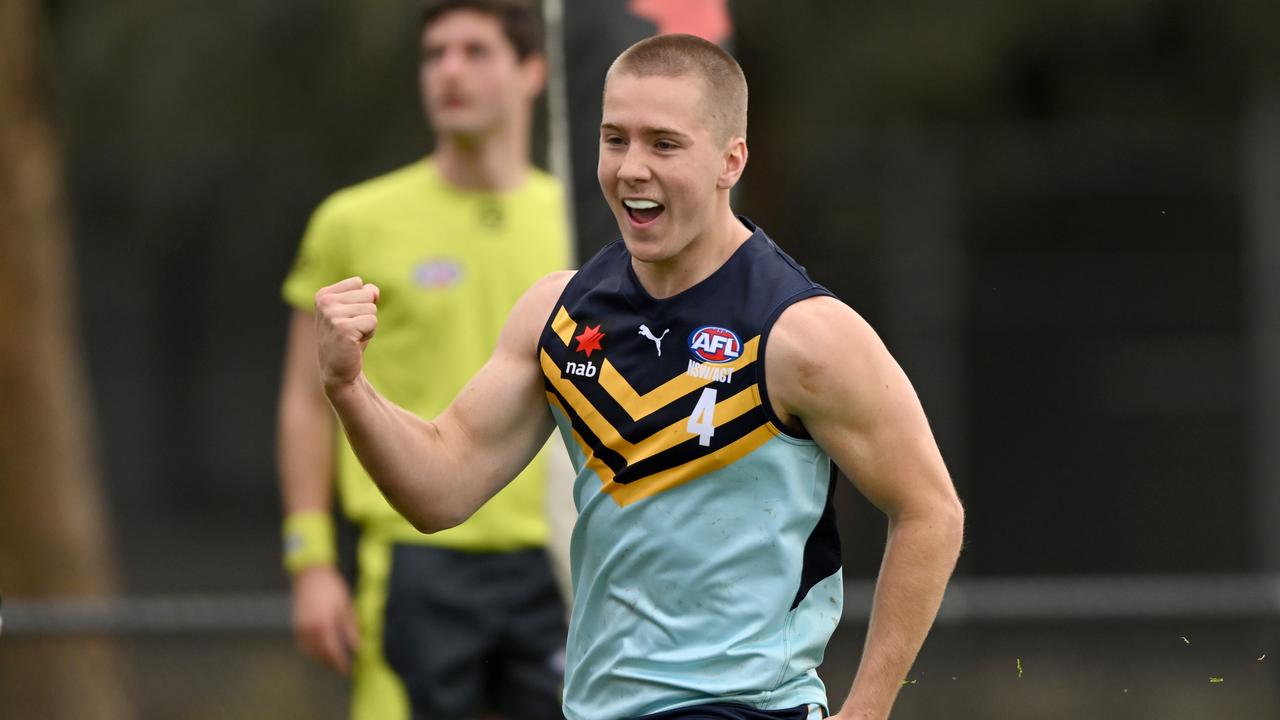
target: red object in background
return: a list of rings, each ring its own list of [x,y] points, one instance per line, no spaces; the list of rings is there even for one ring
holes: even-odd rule
[[[628,9],[638,17],[649,20],[656,24],[658,34],[686,33],[697,36],[721,45],[733,33],[726,0],[629,0]]]

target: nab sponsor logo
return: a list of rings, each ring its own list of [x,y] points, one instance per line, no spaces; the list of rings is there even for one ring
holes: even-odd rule
[[[584,363],[580,362],[568,361],[564,369],[565,374],[590,378],[595,377],[598,371],[597,367],[591,360]]]
[[[740,357],[742,350],[742,345],[738,336],[733,332],[725,328],[713,326],[704,326],[695,330],[689,337],[688,345],[691,352],[697,359],[703,362],[715,364],[722,364],[732,362]]]

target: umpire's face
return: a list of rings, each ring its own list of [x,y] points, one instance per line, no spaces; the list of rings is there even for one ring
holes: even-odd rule
[[[423,30],[419,82],[427,116],[438,137],[477,141],[502,132],[523,132],[531,103],[541,89],[545,67],[540,56],[532,56],[522,61],[506,35],[498,18],[476,10],[460,9],[442,15]]]

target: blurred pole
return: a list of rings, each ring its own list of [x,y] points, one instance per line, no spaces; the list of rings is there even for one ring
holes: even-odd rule
[[[547,85],[548,101],[548,155],[551,171],[564,189],[566,222],[569,234],[572,267],[576,268],[579,260],[575,235],[574,214],[573,172],[569,148],[569,119],[564,52],[564,0],[544,0],[543,7],[549,77]],[[546,507],[550,535],[548,548],[567,609],[573,598],[570,567],[570,541],[577,514],[573,493],[575,477],[571,461],[556,432],[548,440],[544,456],[548,462]]]
[[[929,128],[909,128],[888,133],[883,144],[886,172],[883,187],[885,260],[884,269],[887,304],[884,327],[888,347],[907,371],[920,396],[940,448],[962,499],[969,479],[968,467],[966,330],[967,258],[962,235],[961,200],[959,196],[957,140],[951,132]]]
[[[82,366],[74,337],[71,262],[59,176],[60,161],[46,108],[48,87],[43,6],[34,0],[0,0],[0,287],[0,399],[0,591],[9,597],[105,596],[115,585],[103,500],[91,459]],[[0,679],[0,697],[19,706],[15,717],[68,718],[122,718],[130,715],[114,644],[103,639],[49,641]]]
[[[551,173],[557,178],[565,192],[566,225],[569,231],[569,240],[572,253],[571,261],[576,268],[577,256],[574,220],[573,171],[569,143],[570,138],[564,38],[564,0],[543,0],[543,16],[546,33],[547,56],[549,77],[547,87],[549,121],[548,156]]]
[[[1280,87],[1259,87],[1246,114],[1246,126],[1241,147],[1245,176],[1242,183],[1246,205],[1244,215],[1250,250],[1246,256],[1248,267],[1246,271],[1252,278],[1252,312],[1254,344],[1255,468],[1258,497],[1256,523],[1261,571],[1280,572]]]

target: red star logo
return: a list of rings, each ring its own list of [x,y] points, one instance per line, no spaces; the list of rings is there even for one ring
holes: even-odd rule
[[[582,334],[574,337],[579,343],[577,351],[585,352],[588,359],[594,350],[602,350],[601,341],[604,337],[604,333],[600,332],[600,324],[594,327],[585,326]]]

